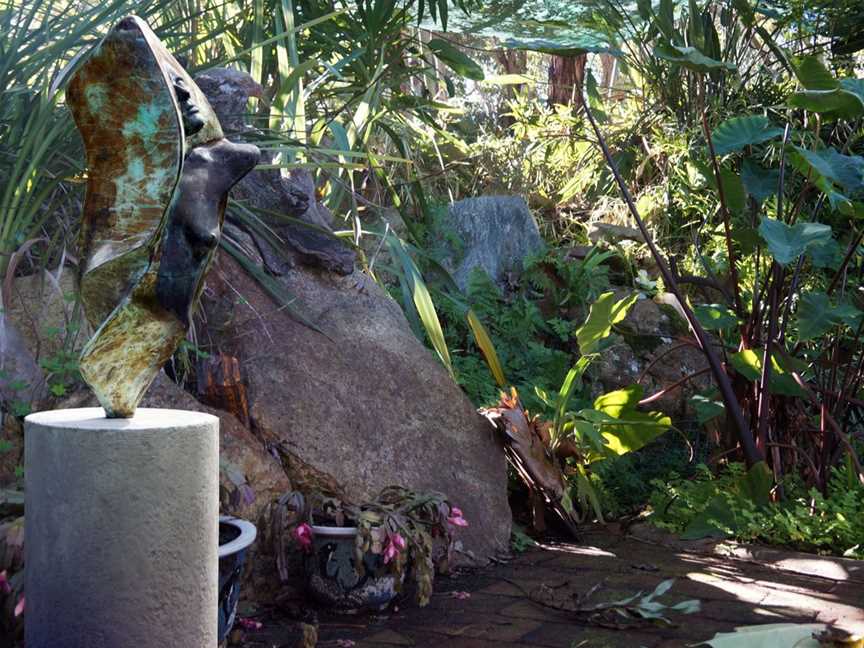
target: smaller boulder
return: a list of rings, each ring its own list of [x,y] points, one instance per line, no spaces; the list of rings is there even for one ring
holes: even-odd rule
[[[521,273],[526,257],[543,251],[545,246],[537,224],[523,198],[516,196],[482,196],[458,201],[450,205],[447,217],[437,224],[435,235],[439,248],[443,248],[442,264],[452,275],[459,288],[465,291],[472,271],[476,268],[483,269],[497,284],[504,285],[513,280]]]

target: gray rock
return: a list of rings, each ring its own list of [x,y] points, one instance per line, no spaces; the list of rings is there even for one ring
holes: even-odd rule
[[[198,339],[211,340],[216,348],[239,359],[242,379],[246,382],[252,431],[264,443],[278,452],[295,489],[328,491],[355,500],[369,499],[388,484],[443,492],[462,508],[471,525],[461,534],[465,548],[481,560],[508,546],[511,518],[507,500],[507,476],[503,450],[490,425],[484,421],[435,357],[416,339],[399,307],[367,275],[358,272],[346,277],[299,266],[274,279],[295,299],[293,306],[319,327],[323,334],[301,323],[271,301],[259,285],[243,271],[230,256],[219,253],[203,299],[206,327]]]
[[[450,206],[447,217],[439,224],[436,236],[440,244],[445,250],[443,263],[461,289],[465,289],[472,271],[476,268],[482,268],[496,283],[503,284],[521,274],[525,257],[543,250],[545,246],[537,225],[524,199],[517,196],[484,196],[457,201]]]
[[[13,400],[29,403],[34,410],[48,406],[50,399],[45,373],[39,364],[57,358],[65,348],[80,348],[90,331],[82,317],[75,318],[74,302],[65,298],[76,291],[74,272],[68,268],[60,273],[51,274],[44,272],[15,278],[6,297],[8,307],[0,317],[0,370],[0,396],[6,404]],[[22,383],[28,386],[23,389],[12,389]]]

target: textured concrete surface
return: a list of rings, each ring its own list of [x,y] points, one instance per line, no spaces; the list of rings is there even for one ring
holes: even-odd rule
[[[210,648],[216,645],[217,612],[218,486],[219,463],[218,418],[205,413],[140,408],[132,419],[106,419],[100,407],[34,413],[25,421],[26,525],[26,645],[30,648]]]

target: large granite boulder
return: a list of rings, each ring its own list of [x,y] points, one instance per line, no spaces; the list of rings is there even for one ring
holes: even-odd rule
[[[508,546],[511,518],[507,501],[506,468],[503,450],[492,428],[481,418],[441,364],[413,334],[399,306],[367,275],[353,270],[353,252],[326,232],[332,217],[316,197],[311,175],[293,174],[287,178],[270,170],[256,170],[245,177],[231,195],[264,213],[284,213],[313,227],[285,225],[279,232],[288,245],[276,250],[253,231],[231,233],[259,274],[267,270],[264,284],[242,269],[233,257],[220,251],[213,271],[208,275],[199,340],[207,341],[205,348],[237,359],[245,386],[250,428],[257,438],[280,457],[294,488],[327,491],[355,500],[369,498],[388,485],[444,492],[463,509],[470,525],[461,536],[465,550],[481,560]],[[244,101],[253,87],[246,76],[230,71],[209,70],[196,78],[222,121],[239,133],[248,128],[242,121]]]
[[[525,258],[546,248],[536,222],[523,198],[516,196],[482,196],[458,201],[450,205],[447,216],[438,222],[436,235],[437,243],[443,250],[442,264],[452,275],[458,286],[464,290],[474,268],[483,269],[498,285],[505,285],[520,275]]]
[[[298,266],[273,279],[294,298],[292,306],[319,329],[305,325],[271,300],[256,280],[243,271],[230,256],[220,252],[208,283],[203,305],[207,325],[201,336],[221,351],[238,358],[247,389],[251,429],[260,440],[278,452],[295,488],[330,491],[355,500],[369,498],[389,484],[444,492],[463,509],[470,525],[461,535],[465,549],[481,560],[507,547],[511,520],[507,497],[505,457],[498,439],[436,358],[416,339],[398,305],[364,273],[342,276],[319,269]]]

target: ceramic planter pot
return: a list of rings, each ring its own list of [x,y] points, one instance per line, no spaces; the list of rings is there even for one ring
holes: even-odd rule
[[[226,516],[220,516],[219,525],[219,556],[218,633],[219,646],[224,642],[234,623],[240,594],[241,577],[247,550],[257,536],[256,527],[248,521]]]
[[[365,611],[383,611],[397,595],[397,589],[405,575],[397,577],[387,568],[381,555],[367,552],[363,558],[363,574],[358,573],[355,552],[356,527],[344,527],[312,526],[312,551],[304,561],[308,589],[312,597],[319,603],[341,613],[355,613]]]

